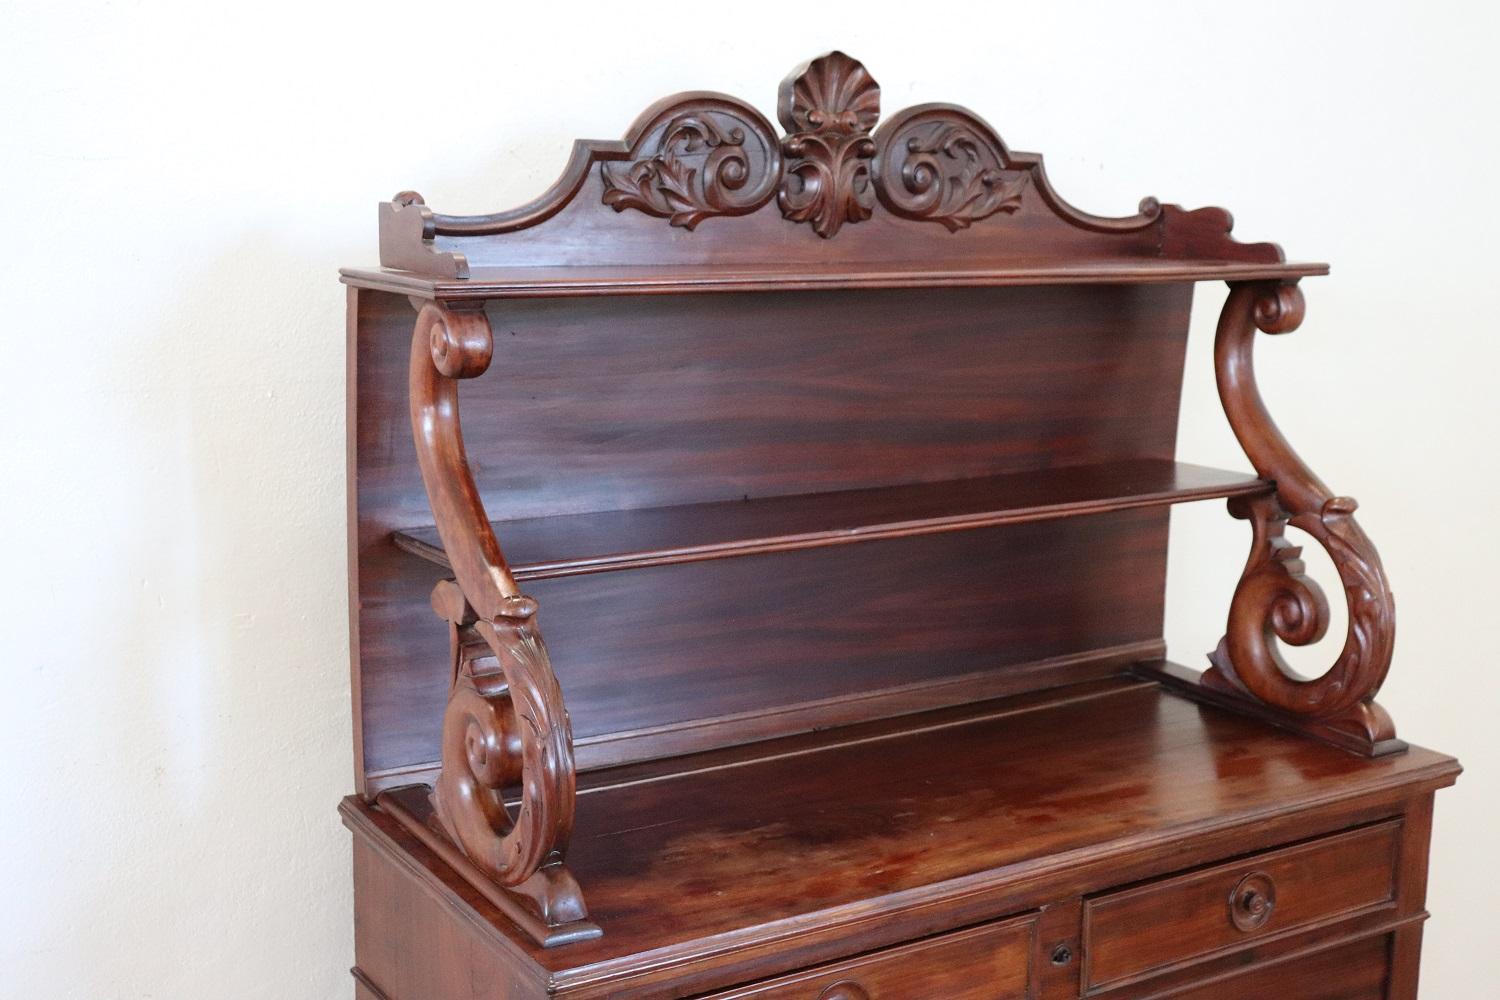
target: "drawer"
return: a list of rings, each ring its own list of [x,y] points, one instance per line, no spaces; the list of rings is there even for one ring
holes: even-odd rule
[[[1034,947],[1035,917],[1024,917],[969,929],[717,993],[703,1000],[931,1000],[1023,1000],[1029,995],[1030,965]]]
[[[1270,938],[1394,905],[1400,822],[1392,821],[1273,851],[1202,870],[1174,876],[1086,900],[1084,911],[1084,992],[1094,992],[1253,945]]]
[[[1267,968],[1260,968],[1170,995],[1172,1000],[1266,1000],[1268,993],[1276,1000],[1386,1000],[1390,963],[1390,942],[1386,936],[1374,936]]]

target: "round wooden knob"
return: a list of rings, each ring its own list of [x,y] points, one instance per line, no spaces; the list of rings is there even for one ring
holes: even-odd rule
[[[1276,888],[1270,876],[1258,872],[1249,874],[1239,881],[1231,892],[1229,902],[1229,917],[1235,927],[1246,932],[1256,930],[1266,925],[1272,917],[1276,903]]]
[[[869,993],[855,981],[844,980],[830,985],[819,994],[818,1000],[870,1000]]]

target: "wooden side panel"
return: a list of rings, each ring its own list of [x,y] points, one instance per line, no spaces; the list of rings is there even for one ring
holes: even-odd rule
[[[939,289],[855,294],[833,292],[511,302],[491,306],[497,356],[489,374],[463,387],[464,436],[490,516],[505,519],[932,481],[1124,459],[1172,457],[1190,293],[1188,285],[1084,288]],[[1146,511],[812,552],[529,584],[580,739],[1016,665],[1159,637],[1166,514]],[[363,290],[357,300],[354,439],[359,697],[366,774],[433,762],[445,690],[445,636],[427,601],[438,571],[393,546],[390,531],[431,522],[410,438],[404,373],[414,312],[403,297]]]
[[[468,923],[465,914],[428,893],[420,881],[403,873],[403,862],[386,855],[357,834],[354,838],[355,935],[357,965],[354,971],[357,1000],[517,1000],[545,997],[545,990],[523,978],[515,962],[509,962]]]

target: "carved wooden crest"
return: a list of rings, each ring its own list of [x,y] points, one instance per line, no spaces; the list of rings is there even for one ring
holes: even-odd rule
[[[861,62],[835,50],[798,67],[779,87],[776,125],[749,103],[725,94],[695,90],[667,97],[646,110],[619,140],[580,140],[559,180],[533,202],[483,216],[435,213],[410,191],[380,206],[381,265],[390,269],[463,281],[475,270],[546,265],[700,264],[708,258],[727,269],[781,261],[799,227],[827,240],[865,221],[879,221],[840,243],[854,260],[889,248],[893,222],[902,224],[899,252],[934,268],[971,266],[975,261],[1044,256],[1202,258],[1263,263],[1285,260],[1273,244],[1241,244],[1231,238],[1229,215],[1218,208],[1189,211],[1147,197],[1134,215],[1104,218],[1074,208],[1049,185],[1041,155],[1011,151],[982,117],[958,105],[933,103],[908,108],[881,119],[881,87]],[[611,213],[664,220],[659,228],[621,221],[629,240],[607,239],[599,215]],[[740,216],[737,226],[716,221]]]
[[[880,86],[860,62],[837,50],[800,66],[780,86],[777,117],[787,133],[778,143],[767,122],[748,105],[716,95],[695,96],[671,106],[651,124],[629,160],[601,164],[605,203],[619,210],[632,209],[667,218],[672,225],[692,229],[711,216],[745,214],[760,208],[774,191],[784,218],[809,225],[821,237],[832,237],[844,226],[869,219],[879,204],[903,218],[936,222],[955,232],[996,213],[1019,209],[1032,164],[1014,163],[1002,142],[980,118],[957,106],[929,105],[901,112],[874,133],[880,114]]]

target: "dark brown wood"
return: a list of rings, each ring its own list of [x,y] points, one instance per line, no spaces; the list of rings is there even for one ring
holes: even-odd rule
[[[740,740],[720,723],[756,718],[752,736],[765,739],[808,727],[808,710],[832,703],[841,714],[820,722],[855,721],[889,713],[873,699],[947,691],[957,701],[967,692],[1047,686],[1141,659],[1159,658],[1168,518],[1164,510],[1144,508],[1067,521],[1051,521],[846,546],[528,582],[527,589],[545,609],[553,667],[567,697],[576,743],[608,755],[597,764],[659,755],[643,734],[696,733],[696,749]],[[448,672],[431,665],[435,660],[403,665],[428,687],[410,683],[381,689],[382,703],[421,690],[446,699]],[[430,584],[437,572],[429,563],[401,554]],[[429,609],[412,624],[430,630],[434,623]],[[437,755],[407,757],[403,763],[424,765]],[[445,701],[434,699],[433,718],[441,718]],[[413,704],[391,703],[392,716]]]
[[[1392,661],[1394,606],[1374,545],[1276,429],[1256,389],[1250,355],[1257,332],[1288,333],[1303,319],[1299,281],[1328,267],[1288,262],[1275,244],[1235,242],[1229,212],[1142,201],[1136,214],[1112,219],[1076,210],[1052,189],[1039,156],[1012,151],[982,118],[955,104],[923,104],[882,117],[880,85],[859,61],[832,51],[797,68],[780,87],[776,121],[728,94],[688,91],[650,105],[619,142],[581,142],[554,188],[520,209],[476,216],[441,215],[409,191],[380,206],[382,268],[343,271],[349,294],[351,644],[358,793],[340,808],[354,838],[358,1000],[727,997],[905,1000],[934,997],[1416,1000],[1434,793],[1458,777],[1456,761],[1399,741],[1374,697]],[[1251,554],[1206,675],[1166,662],[1162,631],[1170,504],[1219,497],[1252,526]],[[1194,282],[1229,282],[1215,353],[1220,397],[1254,475],[1177,463],[1176,427]],[[1291,525],[1328,549],[1351,612],[1343,648],[1322,678],[1293,677],[1276,647],[1321,638],[1330,612],[1285,534]]]
[[[1353,516],[1357,504],[1352,498],[1335,496],[1300,459],[1269,416],[1255,383],[1251,352],[1256,329],[1280,335],[1300,326],[1306,305],[1296,284],[1251,284],[1235,286],[1226,302],[1216,340],[1216,362],[1220,395],[1234,431],[1260,476],[1276,483],[1275,494],[1231,500],[1230,512],[1253,525],[1252,553],[1231,604],[1227,633],[1215,653],[1203,683],[1224,691],[1247,694],[1285,717],[1290,726],[1306,719],[1313,735],[1332,734],[1372,755],[1384,751],[1396,737],[1391,717],[1373,701],[1390,667],[1394,642],[1394,601],[1378,553]],[[1286,525],[1298,528],[1324,548],[1338,573],[1348,608],[1347,634],[1341,652],[1325,674],[1313,679],[1298,677],[1280,657],[1277,642],[1303,645],[1323,639],[1329,623],[1329,603],[1317,584],[1305,575],[1300,549],[1283,536]]]
[[[1335,949],[1322,951],[1285,963],[1249,969],[1236,976],[1226,977],[1185,992],[1173,994],[1175,1000],[1262,1000],[1269,990],[1279,1000],[1385,1000],[1389,997],[1413,995],[1388,992],[1387,984],[1389,964],[1387,939],[1381,936],[1371,936]]]
[[[1217,955],[1243,950],[1270,937],[1297,934],[1312,925],[1342,920],[1354,915],[1395,908],[1399,823],[1387,822],[1090,899],[1084,910],[1085,984],[1090,991],[1104,990]]]
[[[1305,735],[1362,755],[1375,757],[1404,752],[1408,748],[1404,740],[1388,737],[1371,744],[1368,734],[1352,728],[1323,723],[1306,716],[1293,716],[1246,697],[1244,691],[1207,677],[1205,672],[1153,658],[1149,658],[1133,665],[1132,672],[1137,676],[1152,679],[1192,699],[1232,710],[1267,723],[1296,731]]]
[[[519,520],[492,524],[493,534],[505,538],[515,579],[529,580],[777,552],[986,527],[1231,496],[1250,496],[1270,491],[1271,484],[1244,474],[1158,460],[1138,460],[954,481],[857,490]],[[394,532],[396,546],[446,568],[452,568],[435,526]]]
[[[1109,219],[1074,209],[1051,188],[1038,155],[1011,152],[983,118],[954,105],[925,105],[895,114],[878,129],[880,88],[860,62],[833,51],[795,70],[781,86],[777,115],[788,134],[779,139],[759,112],[735,97],[698,91],[674,95],[646,109],[620,141],[579,142],[561,178],[538,200],[513,210],[478,217],[435,214],[415,192],[403,192],[380,208],[382,271],[346,271],[346,279],[365,286],[416,291],[421,286],[381,284],[396,272],[427,277],[429,295],[562,294],[840,285],[860,288],[1044,280],[1105,281],[1269,278],[1326,272],[1324,264],[1288,265],[1273,244],[1240,244],[1229,238],[1230,218],[1221,208],[1189,211],[1147,197],[1133,216]]]
[[[1035,918],[1026,917],[993,925],[987,925],[758,983],[712,995],[712,1000],[868,1000],[889,996],[931,996],[954,1000],[1025,1000],[1030,996],[1031,964],[1036,928]]]
[[[1166,284],[1190,282],[1280,280],[1328,274],[1327,264],[1194,261],[1142,257],[1124,259],[1071,259],[1064,262],[1026,261],[997,262],[987,266],[977,259],[940,269],[920,260],[894,259],[869,267],[832,267],[809,261],[791,271],[768,264],[742,264],[711,269],[690,264],[641,266],[543,266],[475,267],[467,279],[444,280],[415,270],[341,268],[341,279],[350,286],[452,302],[600,296],[651,296],[684,294],[811,291],[874,291],[907,289]]]
[[[1403,837],[1400,847],[1400,864],[1397,891],[1400,909],[1408,921],[1391,936],[1391,996],[1417,996],[1426,899],[1429,854],[1433,821],[1434,795],[1415,797],[1408,802],[1402,824]]]
[[[1458,769],[1451,759],[1421,749],[1371,761],[1238,716],[1171,696],[1150,683],[1117,680],[993,703],[599,773],[582,787],[570,865],[589,892],[592,915],[606,931],[602,938],[552,950],[526,944],[484,898],[460,893],[488,917],[493,943],[562,991],[587,996],[686,995],[799,968],[1146,880],[1249,853],[1268,852],[1400,818],[1409,798],[1452,782]],[[1309,937],[1266,931],[1253,960],[1272,962],[1355,933],[1393,926],[1407,910],[1402,877],[1396,912],[1357,913]],[[349,822],[394,851],[401,845],[442,885],[463,885],[382,810],[350,803]],[[1246,963],[1231,956],[1199,967],[1216,976]],[[1084,959],[1081,929],[1064,936],[1053,929],[1049,944],[1073,942]],[[415,789],[396,797],[419,812],[427,799]],[[1388,850],[1379,889],[1392,891]],[[1229,881],[1218,914],[1228,931]]]
[[[654,508],[964,480],[1173,457],[1190,293],[1186,286],[1029,288],[516,302],[486,310],[497,345],[490,372],[461,383],[465,451],[487,514],[507,522],[634,508]],[[775,557],[788,586],[766,587],[763,556],[584,578],[527,582],[580,740],[842,696],[1031,663],[1159,639],[1167,521],[1159,510],[1143,510],[914,540],[900,539]],[[390,532],[433,522],[411,438],[407,390],[414,311],[404,298],[360,290],[355,424],[361,742],[361,775],[390,774],[434,762],[448,690],[448,642],[428,603],[440,572],[396,548]],[[899,580],[907,606],[935,609],[903,626],[910,641],[890,642],[890,587],[866,587],[867,580]],[[783,623],[839,655],[826,670],[814,671],[771,623]],[[721,654],[756,671],[741,684],[717,683],[699,668]],[[527,537],[500,533],[505,555],[527,560]],[[743,623],[736,631],[703,627],[727,610]],[[873,665],[867,686],[857,679],[861,662]],[[835,631],[820,628],[823,613],[834,613]]]
[[[433,610],[449,624],[451,687],[443,719],[441,767],[432,791],[433,823],[472,864],[477,873],[517,898],[532,918],[526,924],[544,944],[564,943],[600,933],[588,918],[580,887],[563,865],[573,822],[575,781],[571,727],[560,688],[535,621],[536,603],[521,594],[502,554],[470,472],[460,424],[456,381],[481,376],[490,364],[494,342],[485,312],[426,304],[417,315],[409,376],[410,415],[418,462],[438,529],[458,582],[439,582],[432,595]],[[504,790],[519,785],[520,799],[512,812],[503,799]]]

